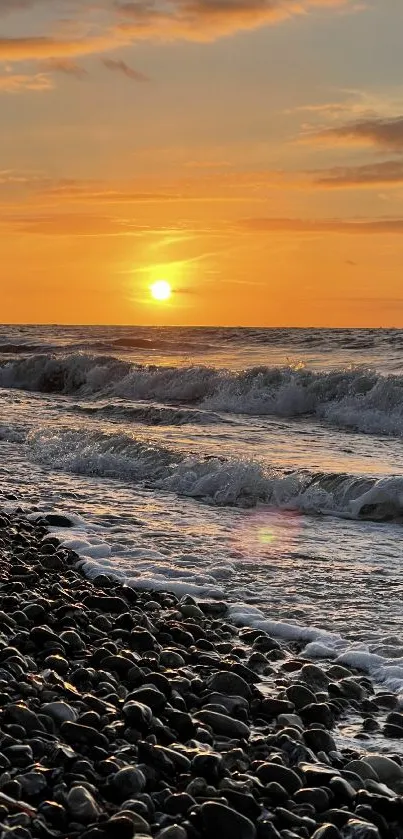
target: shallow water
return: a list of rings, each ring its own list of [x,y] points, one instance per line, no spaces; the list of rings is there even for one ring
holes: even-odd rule
[[[92,575],[106,569],[143,587],[172,588],[178,592],[227,598],[233,603],[233,618],[257,624],[266,619],[271,631],[317,644],[311,652],[349,656],[398,690],[403,683],[403,584],[401,574],[403,504],[403,332],[390,330],[151,330],[130,328],[0,327],[0,487],[8,503],[30,510],[66,512],[74,521],[74,530],[63,534],[85,559],[85,570]]]

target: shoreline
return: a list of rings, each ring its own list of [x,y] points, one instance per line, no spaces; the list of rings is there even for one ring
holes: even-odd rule
[[[326,661],[319,666],[301,656],[301,645],[275,639],[261,629],[233,626],[226,603],[201,601],[160,591],[135,590],[102,574],[90,581],[77,566],[81,558],[50,534],[44,523],[0,511],[0,835],[18,839],[68,837],[107,839],[117,831],[122,838],[156,836],[160,839],[221,839],[223,832],[233,839],[291,839],[295,837],[322,839],[394,839],[403,836],[403,755],[365,755],[362,744],[386,717],[385,736],[403,738],[403,715],[396,710],[397,696],[385,691],[376,693],[371,680],[356,670]],[[338,746],[337,729],[350,713],[361,718],[362,735],[355,749]]]

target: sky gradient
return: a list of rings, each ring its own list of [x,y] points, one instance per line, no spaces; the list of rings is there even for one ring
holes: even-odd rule
[[[403,326],[403,96],[401,42],[403,3],[397,0],[137,0],[0,0],[0,192],[1,322],[299,326]],[[160,278],[172,283],[173,294],[168,302],[158,303],[150,296],[149,286]]]

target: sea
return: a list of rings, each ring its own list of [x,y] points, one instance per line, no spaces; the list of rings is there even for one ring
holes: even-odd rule
[[[310,658],[329,657],[360,668],[389,689],[403,693],[403,330],[339,329],[182,328],[26,326],[0,326],[0,504],[8,509],[22,508],[27,514],[58,513],[69,517],[73,527],[53,531],[79,554],[84,572],[92,578],[103,572],[141,589],[173,591],[180,596],[225,600],[235,623],[261,627],[280,638],[303,642]]]

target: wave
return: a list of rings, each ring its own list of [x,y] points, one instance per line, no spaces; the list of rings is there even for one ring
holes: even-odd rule
[[[0,355],[25,355],[33,353],[38,353],[43,351],[43,347],[37,344],[17,343],[0,343]],[[54,348],[51,348],[53,352]]]
[[[6,426],[0,423],[0,442],[19,443],[23,443],[26,437],[26,432],[22,428]]]
[[[77,474],[109,478],[138,483],[221,506],[253,507],[262,504],[285,510],[371,521],[403,521],[403,478],[391,477],[381,479],[334,473],[315,473],[303,470],[285,473],[275,469],[265,468],[257,462],[213,457],[202,458],[165,447],[140,441],[126,434],[109,434],[84,431],[54,431],[48,428],[31,433],[27,439],[30,455],[42,465]]]
[[[94,404],[78,404],[71,407],[73,412],[97,419],[101,417],[110,420],[132,422],[152,426],[180,426],[189,424],[196,425],[206,425],[221,424],[230,422],[216,413],[193,409],[180,408],[150,405],[133,406],[121,403],[100,405]]]
[[[181,353],[187,352],[196,353],[208,352],[214,349],[213,345],[201,342],[199,336],[193,341],[183,341],[178,334],[176,339],[153,338],[129,337],[125,337],[114,339],[108,343],[108,348],[133,349],[166,350],[170,352]],[[105,344],[100,344],[101,347],[105,348]]]
[[[254,367],[238,373],[206,366],[170,367],[154,365],[138,365],[110,356],[95,356],[84,354],[72,354],[61,357],[44,354],[7,361],[0,366],[0,387],[95,398],[113,398],[164,402],[173,405],[196,405],[204,411],[253,415],[275,415],[285,417],[311,416],[335,426],[365,433],[403,437],[403,375],[384,376],[370,370],[354,369],[319,372],[303,368],[281,367]]]

